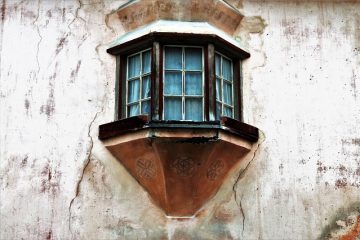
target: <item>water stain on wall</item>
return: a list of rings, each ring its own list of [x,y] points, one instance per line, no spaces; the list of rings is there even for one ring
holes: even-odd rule
[[[323,228],[323,230],[318,239],[319,240],[331,239],[346,240],[356,240],[360,235],[360,202],[354,202],[347,207],[338,209],[332,218],[329,224]]]
[[[70,82],[73,83],[74,83],[79,71],[81,64],[81,60],[78,60],[77,64],[75,68],[75,69],[72,70],[70,76]]]

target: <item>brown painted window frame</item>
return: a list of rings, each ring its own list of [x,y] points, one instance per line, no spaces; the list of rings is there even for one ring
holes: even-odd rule
[[[163,120],[163,47],[166,45],[179,45],[200,46],[204,48],[204,67],[205,75],[204,82],[204,121],[215,121],[216,112],[216,87],[215,64],[215,54],[218,52],[231,59],[233,64],[234,119],[242,121],[242,94],[241,61],[249,57],[249,53],[233,45],[216,35],[208,34],[172,33],[151,33],[141,37],[108,49],[107,52],[116,56],[116,113],[115,118],[117,120],[126,118],[126,72],[127,56],[143,50],[147,48],[151,48],[151,104],[150,119],[156,121]]]

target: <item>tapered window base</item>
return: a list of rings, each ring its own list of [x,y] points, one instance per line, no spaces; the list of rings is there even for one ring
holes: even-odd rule
[[[222,117],[220,121],[204,122],[164,121],[150,122],[146,116],[139,116],[105,124],[100,126],[99,137],[103,142],[105,146],[125,167],[138,182],[147,191],[158,206],[163,209],[166,215],[174,217],[191,217],[212,197],[214,196],[229,173],[250,151],[253,143],[258,140],[258,129],[230,118]]]

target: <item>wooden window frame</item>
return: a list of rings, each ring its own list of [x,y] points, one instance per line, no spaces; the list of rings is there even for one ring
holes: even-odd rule
[[[141,72],[143,71],[142,63],[143,53],[148,51],[152,49],[148,48],[135,53],[131,54],[126,57],[126,68],[125,79],[121,79],[126,81],[125,86],[125,94],[124,92],[125,98],[125,109],[126,109],[124,113],[126,117],[127,118],[132,116],[128,116],[129,114],[128,107],[132,105],[137,104],[139,105],[139,112],[138,116],[142,114],[142,103],[150,100],[151,103],[151,96],[146,98],[142,98],[143,90],[142,86],[143,82],[143,79],[149,75],[151,80],[151,74],[152,70],[150,66],[150,72],[145,73]],[[129,78],[129,64],[128,62],[130,57],[134,56],[136,55],[140,55],[140,75],[135,77]],[[128,100],[129,95],[127,89],[128,91],[129,83],[130,81],[134,81],[137,77],[139,80],[139,98],[137,101],[129,103]],[[150,83],[150,87],[151,89],[151,85]],[[151,50],[150,53],[151,55]]]
[[[175,95],[165,95],[163,91],[162,95],[163,95],[162,99],[163,105],[165,102],[165,98],[178,97],[182,98],[181,99],[182,105],[182,119],[178,119],[178,120],[185,121],[192,121],[190,120],[186,120],[186,99],[189,98],[197,98],[201,99],[202,105],[202,121],[206,120],[205,119],[205,90],[204,86],[205,82],[205,71],[204,67],[205,63],[204,50],[205,48],[202,46],[184,45],[180,45],[166,44],[168,45],[163,45],[163,53],[162,51],[163,61],[159,63],[162,64],[164,69],[162,72],[163,80],[164,78],[166,70],[167,71],[180,71],[182,75],[182,94],[177,96]],[[181,48],[182,54],[182,69],[180,70],[165,69],[165,55],[166,47],[174,47]],[[202,94],[200,95],[186,95],[185,88],[186,81],[185,78],[186,72],[197,72],[201,72],[202,78],[201,77]],[[189,49],[190,48],[197,48],[201,49],[201,53],[202,68],[200,71],[198,70],[186,70],[185,67],[185,49]],[[164,119],[165,112],[165,108],[163,108],[163,109],[162,115]]]
[[[220,91],[220,99],[216,100],[216,105],[218,102],[221,106],[221,111],[220,115],[221,117],[224,112],[224,107],[227,107],[232,109],[232,116],[226,116],[233,118],[235,115],[234,109],[235,110],[234,104],[235,106],[235,101],[234,96],[235,98],[234,79],[234,70],[233,63],[232,59],[231,59],[227,57],[223,54],[219,52],[216,51],[215,54],[220,56],[220,75],[217,75],[215,80],[218,78],[220,81],[220,86],[221,84]],[[230,60],[231,66],[231,81],[228,81],[230,80],[224,78],[223,73],[223,60],[224,58]],[[231,99],[232,105],[225,103],[224,98],[224,82],[230,82],[227,84],[231,84]]]
[[[193,46],[203,48],[204,79],[203,100],[204,104],[203,111],[203,117],[204,121],[216,121],[216,87],[215,64],[215,56],[218,52],[232,61],[233,87],[233,118],[242,122],[242,94],[241,61],[251,56],[242,49],[238,48],[215,35],[204,34],[176,33],[151,33],[141,37],[108,49],[108,53],[112,54],[116,56],[116,84],[115,88],[116,94],[116,120],[126,118],[127,109],[126,102],[127,91],[126,86],[126,81],[127,57],[133,54],[147,49],[151,49],[151,82],[150,119],[154,121],[162,121],[164,117],[163,75],[164,71],[163,63],[164,57],[164,46],[168,45]]]

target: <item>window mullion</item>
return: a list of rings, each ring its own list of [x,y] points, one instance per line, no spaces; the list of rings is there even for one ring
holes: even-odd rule
[[[185,51],[183,46],[182,49],[182,120],[185,120]]]
[[[232,97],[231,99],[232,103],[231,101],[232,109],[232,116],[230,117],[234,117],[234,108],[235,104],[234,97],[234,70],[233,63],[231,60],[231,87]]]
[[[216,75],[215,71],[216,65],[215,60],[216,56],[215,52],[215,48],[213,44],[208,44],[207,50],[207,54],[204,54],[204,59],[206,55],[206,58],[204,62],[208,65],[203,67],[205,67],[204,71],[206,76],[203,81],[207,81],[207,86],[208,86],[204,95],[204,101],[207,97],[208,101],[208,113],[209,119],[204,119],[212,121],[216,119]]]
[[[140,55],[140,77],[139,92],[140,96],[139,94],[139,115],[143,114],[142,113],[142,100],[141,102],[142,98],[142,76],[143,72],[142,59],[143,52],[141,52]]]
[[[158,42],[154,42],[153,45],[152,53],[151,58],[151,80],[150,89],[151,93],[150,96],[151,98],[150,103],[151,111],[150,109],[151,118],[154,120],[158,120],[161,118],[163,118],[161,108],[160,110],[160,105],[163,104],[162,89],[161,90],[161,95],[160,92],[160,82],[163,78],[164,73],[160,71],[163,69],[162,65],[163,63],[159,61],[162,55],[160,45]]]
[[[223,64],[222,56],[220,56],[220,81],[221,89],[220,93],[221,95],[220,102],[221,100],[221,110],[220,117],[225,113],[223,113],[224,111],[224,83],[223,72],[223,68],[222,64]]]

